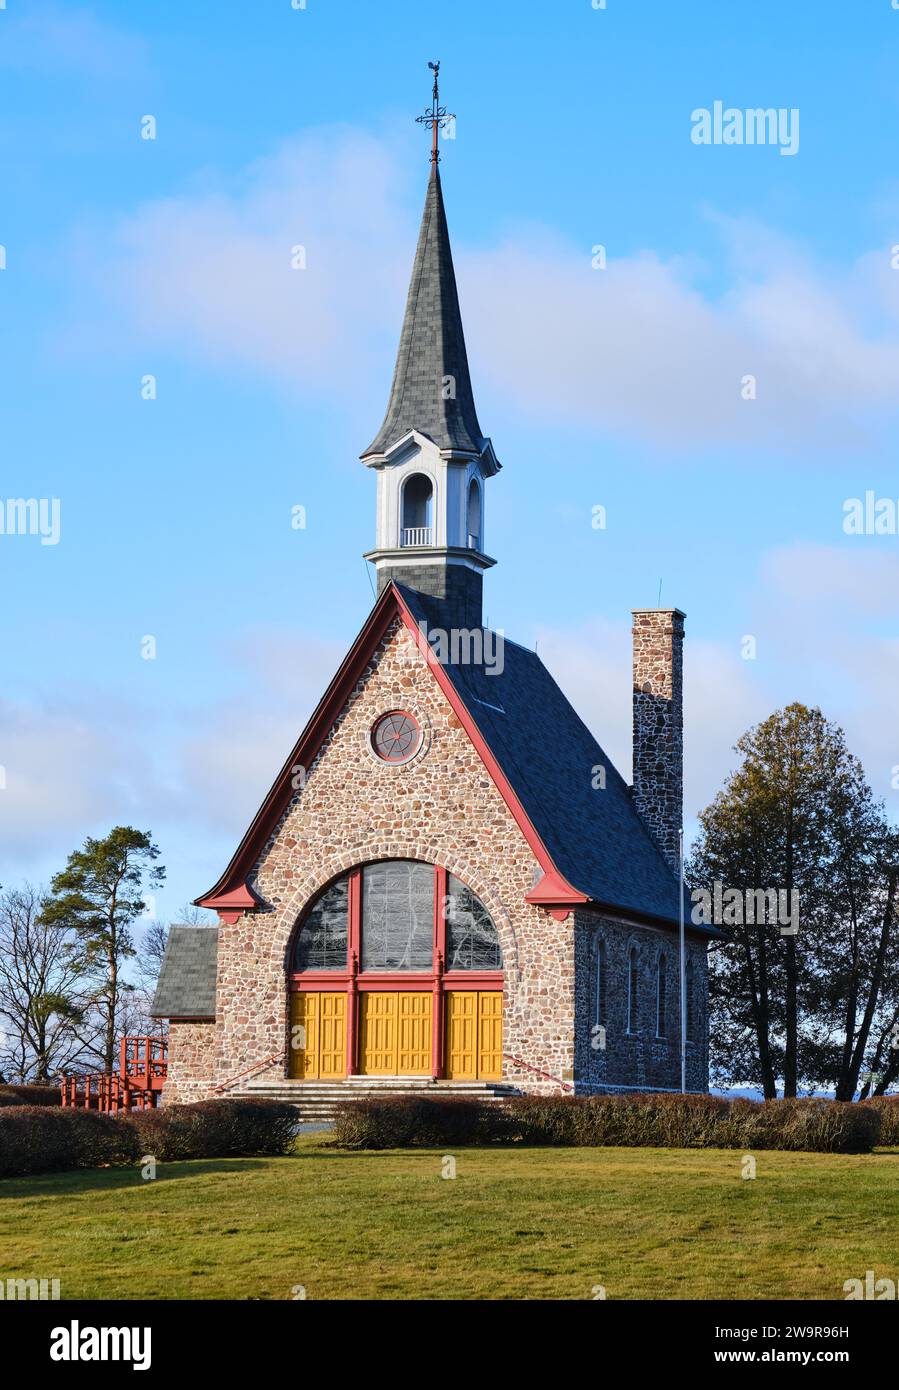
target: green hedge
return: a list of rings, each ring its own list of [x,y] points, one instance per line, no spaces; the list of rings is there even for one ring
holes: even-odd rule
[[[220,1099],[187,1104],[178,1104],[130,1114],[128,1118],[137,1133],[143,1152],[163,1161],[240,1156],[279,1156],[290,1151],[298,1129],[298,1112],[290,1103],[260,1099]]]
[[[881,1127],[879,1143],[886,1147],[899,1147],[899,1095],[875,1097],[866,1102],[877,1110],[881,1119]]]
[[[782,1100],[762,1103],[704,1095],[639,1094],[587,1097],[562,1096],[513,1098],[503,1103],[453,1099],[389,1098],[348,1102],[336,1109],[334,1138],[338,1147],[376,1149],[417,1146],[432,1147],[515,1142],[528,1145],[770,1149],[849,1153],[868,1152],[880,1141],[881,1115],[878,1107],[814,1099]]]
[[[298,1127],[296,1108],[278,1101],[261,1100],[220,1100],[110,1116],[81,1108],[56,1108],[18,1105],[0,1110],[0,1178],[83,1168],[135,1165],[146,1154],[162,1162],[183,1159],[279,1155],[290,1151]]]
[[[505,1107],[497,1103],[464,1098],[384,1097],[345,1102],[335,1109],[335,1141],[341,1148],[384,1149],[414,1146],[431,1147],[483,1144],[515,1138]]]
[[[0,1107],[28,1105],[37,1106],[61,1106],[61,1091],[59,1085],[25,1085],[2,1084],[0,1088]]]
[[[20,1105],[0,1110],[0,1177],[135,1163],[140,1156],[138,1137],[133,1128],[116,1117],[78,1109]]]

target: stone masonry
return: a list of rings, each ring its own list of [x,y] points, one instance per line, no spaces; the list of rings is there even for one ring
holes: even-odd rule
[[[191,1102],[209,1097],[215,1068],[216,1026],[213,1021],[191,1021],[174,1019],[170,1021],[168,1036],[168,1072],[163,1093],[163,1104]]]
[[[679,864],[679,840],[683,811],[683,644],[685,615],[678,609],[633,610],[633,782],[635,805],[670,865],[677,871]]]
[[[575,1021],[577,1091],[590,1093],[625,1088],[680,1090],[680,995],[678,939],[677,930],[633,925],[586,908],[576,912],[576,996]],[[693,991],[692,1030],[688,1031],[686,1053],[687,1090],[707,1091],[708,1081],[706,940],[686,936],[686,958],[693,971],[687,977]],[[630,953],[636,947],[638,978],[636,1019],[631,1033],[627,1029]],[[657,987],[659,959],[664,956],[666,999],[664,1037],[657,1036]],[[602,949],[602,1003],[597,1007],[597,952]]]

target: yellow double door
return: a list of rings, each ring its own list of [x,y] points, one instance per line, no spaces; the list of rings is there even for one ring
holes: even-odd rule
[[[326,1079],[346,1077],[346,993],[294,992],[291,997],[290,1076],[295,1079]]]
[[[502,993],[498,991],[454,991],[446,994],[446,1078],[459,1080],[500,1079],[502,1072]]]
[[[363,992],[360,997],[360,1022],[359,1071],[365,1075],[428,1075],[432,1069],[432,994],[428,992],[392,992]]]
[[[364,1075],[429,1075],[432,1068],[432,1021],[433,995],[429,992],[365,992],[359,998],[359,1072]],[[449,991],[445,997],[445,1075],[450,1080],[500,1079],[502,1072],[502,993],[498,991]],[[336,1079],[346,1077],[347,997],[343,992],[298,992],[291,994],[291,1055],[290,1076],[296,1079]]]

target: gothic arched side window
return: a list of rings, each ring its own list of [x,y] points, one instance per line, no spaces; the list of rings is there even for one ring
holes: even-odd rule
[[[345,874],[323,891],[310,908],[296,940],[294,955],[294,969],[298,971],[313,970],[347,970],[348,933],[349,875]]]
[[[692,1041],[695,1036],[695,998],[693,961],[688,961],[686,968],[686,1039]]]
[[[628,992],[627,1033],[636,1033],[638,1018],[639,964],[637,946],[630,946],[628,961]]]
[[[605,944],[601,937],[595,936],[594,941],[594,1024],[601,1025],[606,1022],[606,958]]]
[[[665,954],[660,954],[657,967],[656,1016],[656,1035],[661,1038],[666,1037],[667,1027],[667,962]]]
[[[490,914],[473,891],[452,874],[447,874],[446,927],[446,958],[445,965],[447,970],[501,970],[503,965],[502,953],[497,930]]]

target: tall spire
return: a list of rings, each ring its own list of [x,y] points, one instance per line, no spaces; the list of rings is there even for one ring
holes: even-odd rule
[[[479,424],[474,401],[438,164],[432,163],[388,406],[382,427],[362,457],[384,453],[413,428],[430,439],[441,449],[482,454],[487,443]]]
[[[480,428],[473,396],[439,170],[438,131],[456,118],[439,105],[438,77],[440,63],[428,63],[434,75],[431,107],[415,120],[432,130],[430,174],[387,411],[379,432],[361,458],[384,454],[413,429],[429,438],[440,449],[479,455],[490,453],[490,473],[499,467]]]
[[[438,63],[430,63],[434,79],[431,107],[418,120],[432,131],[430,173],[388,406],[381,428],[361,458],[377,475],[376,547],[365,555],[376,567],[379,591],[392,579],[428,596],[445,627],[481,625],[482,573],[496,562],[484,551],[484,482],[500,469],[490,440],[481,431],[473,396],[439,172],[438,130],[453,119],[439,103]]]

